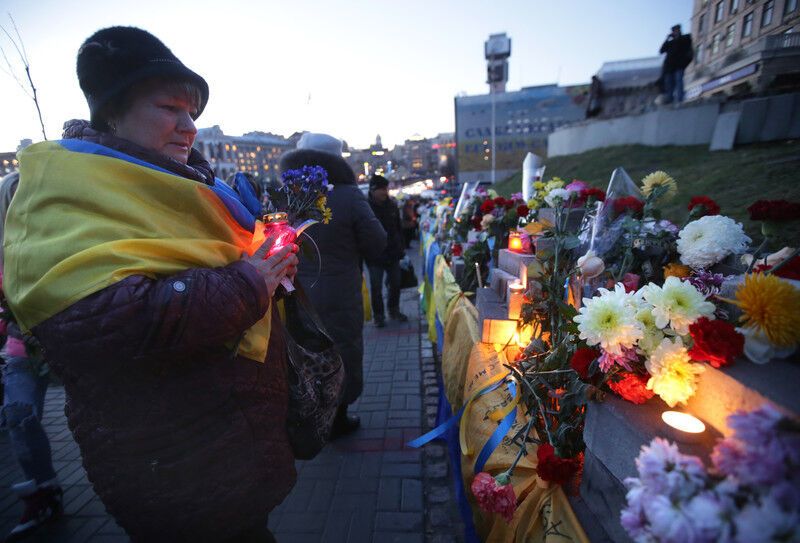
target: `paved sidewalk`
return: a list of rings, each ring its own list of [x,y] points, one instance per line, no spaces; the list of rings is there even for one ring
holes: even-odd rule
[[[401,310],[409,316],[409,323],[389,322],[386,328],[379,330],[370,323],[365,324],[364,393],[350,411],[361,416],[362,428],[352,436],[333,442],[314,460],[297,463],[298,483],[284,502],[270,514],[269,525],[280,543],[325,542],[394,542],[452,541],[459,538],[426,535],[426,526],[431,527],[431,518],[426,517],[426,494],[441,503],[453,502],[441,490],[423,489],[423,481],[432,479],[430,471],[425,471],[426,461],[436,449],[427,452],[406,448],[405,443],[421,434],[423,427],[423,408],[419,304],[416,289],[409,289],[402,292]],[[77,446],[72,439],[63,414],[64,391],[59,387],[52,387],[48,392],[43,422],[51,441],[55,466],[65,490],[65,519],[33,537],[29,541],[98,542],[120,542],[129,540],[107,513],[87,481]],[[10,490],[10,485],[21,480],[21,474],[10,454],[7,435],[0,432],[0,537],[4,536],[18,520],[22,507]],[[449,532],[447,509],[434,522],[438,533]],[[415,267],[419,274],[421,265],[414,250]],[[446,485],[445,472],[434,474]],[[444,456],[440,445],[437,455]]]

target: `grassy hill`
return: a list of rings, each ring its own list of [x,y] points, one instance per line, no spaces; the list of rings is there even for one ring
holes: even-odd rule
[[[710,152],[707,146],[680,146],[650,147],[637,145],[613,147],[589,151],[581,154],[556,157],[546,160],[546,180],[556,175],[567,181],[579,179],[605,190],[613,170],[619,166],[623,167],[637,184],[645,175],[656,170],[664,170],[676,179],[680,190],[679,196],[664,207],[665,217],[681,223],[686,217],[686,206],[691,197],[697,195],[709,195],[721,206],[721,213],[743,222],[751,236],[758,231],[757,225],[749,224],[746,208],[754,201],[760,199],[785,199],[791,201],[800,201],[800,141],[742,146],[732,151]],[[505,196],[521,191],[521,172],[497,184],[496,191]]]

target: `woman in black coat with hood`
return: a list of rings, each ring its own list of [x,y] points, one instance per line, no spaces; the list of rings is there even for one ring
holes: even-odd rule
[[[327,171],[330,183],[335,187],[328,195],[327,206],[332,210],[332,219],[328,225],[316,224],[306,231],[318,246],[321,258],[321,267],[316,255],[308,252],[301,258],[297,276],[335,343],[343,359],[346,374],[344,395],[333,428],[333,437],[353,432],[360,424],[358,417],[347,414],[347,407],[360,396],[363,386],[363,337],[362,260],[375,258],[383,252],[387,241],[385,231],[371,209],[366,198],[357,185],[354,172],[342,157],[342,141],[325,134],[304,133],[294,150],[281,156],[280,167],[282,172],[307,166],[321,166]]]

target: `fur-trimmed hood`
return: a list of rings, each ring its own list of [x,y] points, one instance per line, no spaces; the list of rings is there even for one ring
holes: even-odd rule
[[[355,174],[352,169],[342,157],[338,157],[330,153],[309,149],[298,149],[286,153],[281,156],[280,163],[280,171],[284,172],[290,169],[297,169],[306,166],[321,166],[327,171],[329,178],[329,182],[334,185],[356,185],[356,179]]]

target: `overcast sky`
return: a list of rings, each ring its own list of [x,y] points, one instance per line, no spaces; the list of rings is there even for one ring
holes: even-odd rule
[[[407,0],[223,1],[139,0],[127,2],[112,0],[0,0],[0,22],[10,30],[8,12],[14,16],[25,44],[50,139],[58,138],[64,120],[89,116],[75,73],[75,56],[83,40],[99,28],[118,24],[139,26],[157,35],[184,63],[207,79],[210,87],[210,101],[197,126],[220,125],[227,134],[238,135],[255,129],[288,135],[297,130],[325,131],[348,141],[351,146],[368,146],[378,133],[390,147],[416,133],[427,136],[454,130],[453,97],[460,93],[481,94],[486,92],[483,43],[490,33],[506,31],[513,41],[508,90],[547,83],[574,84],[587,82],[604,61],[654,56],[673,23],[690,24],[692,0],[571,0]],[[0,71],[0,151],[13,151],[21,138],[42,139],[33,103],[10,76]],[[2,35],[0,43],[20,76],[25,77],[10,42]]]

